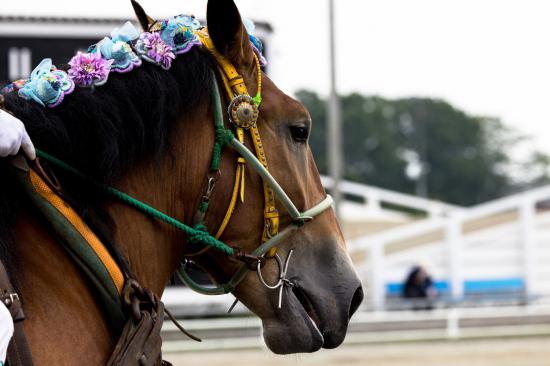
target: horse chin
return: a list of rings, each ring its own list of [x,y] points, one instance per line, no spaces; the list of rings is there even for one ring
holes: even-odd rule
[[[263,314],[263,334],[266,345],[275,353],[282,354],[315,352],[322,348],[329,349],[335,348],[344,342],[350,319],[360,305],[363,299],[363,293],[361,284],[355,272],[351,266],[340,265],[339,272],[318,270],[301,273],[297,272],[289,277],[289,281],[292,285],[283,287],[282,307],[273,306],[265,307],[256,314]],[[316,269],[328,267],[335,268],[336,264],[331,261],[342,263],[337,254],[327,256],[330,261],[323,266],[319,265]],[[279,300],[278,291],[272,291],[268,301],[271,306]],[[297,268],[303,268],[298,259],[303,257],[305,262],[312,261],[305,253],[294,262]],[[323,264],[322,260],[315,263]]]
[[[323,347],[325,340],[319,328],[318,321],[315,315],[310,316],[301,301],[290,291],[284,291],[288,294],[283,302],[283,306],[276,318],[263,319],[263,336],[266,344],[271,351],[277,354],[308,353],[317,351]]]

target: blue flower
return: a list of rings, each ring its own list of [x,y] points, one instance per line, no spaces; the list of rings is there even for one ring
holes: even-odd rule
[[[61,70],[57,70],[53,64],[51,59],[44,59],[32,72],[28,80],[25,84],[17,93],[26,100],[33,100],[43,106],[47,106],[52,108],[60,104],[66,94],[70,94],[74,89],[75,85],[65,72]]]
[[[95,48],[95,52],[99,52],[104,59],[114,61],[111,65],[111,70],[116,72],[123,73],[131,71],[135,67],[141,66],[142,62],[138,55],[133,51],[129,43],[138,38],[139,34],[131,22],[127,22],[120,28],[114,29],[111,33],[111,38],[106,37],[97,44]]]
[[[176,23],[180,25],[185,26],[189,28],[193,31],[197,30],[202,27],[202,26],[199,20],[194,17],[196,16],[190,15],[178,15],[173,18]]]
[[[201,45],[200,41],[194,32],[201,27],[200,23],[194,16],[188,15],[179,15],[179,16],[169,19],[161,30],[161,39],[173,48],[175,54],[182,54],[187,52],[195,45]]]
[[[260,39],[254,35],[255,27],[254,22],[249,19],[243,18],[243,23],[247,31],[252,48],[258,57],[261,66],[267,66],[267,61],[263,55],[264,50],[263,45]]]
[[[131,22],[127,21],[121,28],[115,28],[111,33],[111,39],[114,41],[131,42],[139,37],[139,33]]]

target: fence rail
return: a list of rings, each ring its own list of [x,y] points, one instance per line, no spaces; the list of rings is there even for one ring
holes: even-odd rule
[[[368,261],[359,268],[371,292],[371,305],[378,310],[385,308],[386,292],[386,253],[388,245],[396,242],[413,241],[419,237],[439,232],[443,239],[434,241],[443,249],[446,270],[452,298],[457,302],[464,297],[464,274],[465,244],[471,241],[470,236],[483,234],[498,225],[489,223],[476,229],[466,229],[472,223],[512,212],[516,215],[500,225],[504,227],[517,229],[517,238],[512,236],[519,247],[519,260],[527,298],[537,295],[535,283],[543,281],[550,283],[550,278],[540,278],[540,264],[537,260],[541,247],[539,237],[546,237],[550,232],[550,227],[545,227],[549,219],[549,214],[537,208],[540,203],[550,200],[550,185],[476,206],[448,211],[445,216],[432,217],[385,231],[378,234],[368,235],[347,242],[351,252],[367,251]],[[504,232],[493,234],[492,240],[496,241],[509,239]],[[433,245],[434,240],[426,242]]]
[[[379,212],[384,204],[425,212],[427,216],[431,217],[446,216],[449,212],[463,209],[463,207],[449,204],[440,201],[432,200],[376,187],[348,181],[344,181],[338,186],[343,194],[355,196],[362,199],[365,211],[376,213]],[[331,177],[325,176],[321,176],[321,180],[324,187],[329,190],[332,189],[333,183]]]
[[[541,305],[488,308],[443,309],[431,311],[392,311],[360,312],[352,318],[346,340],[348,344],[356,344],[453,339],[492,338],[550,335],[550,303],[547,302]],[[172,323],[165,322],[162,333],[164,341],[163,352],[174,353],[200,350],[258,348],[265,347],[261,335],[261,321],[254,317],[228,319],[184,320],[183,324],[185,328],[203,339],[203,343],[197,343],[183,337]]]

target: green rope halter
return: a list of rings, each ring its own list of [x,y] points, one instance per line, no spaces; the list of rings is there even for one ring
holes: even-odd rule
[[[211,171],[215,171],[219,170],[219,165],[220,165],[222,149],[233,141],[234,137],[233,133],[222,125],[215,125],[215,141],[213,151],[213,155],[211,165]]]

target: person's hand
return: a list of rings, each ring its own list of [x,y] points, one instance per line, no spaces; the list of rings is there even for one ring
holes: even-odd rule
[[[29,159],[34,160],[36,156],[35,148],[22,122],[18,119],[6,112],[0,109],[0,157],[5,157],[17,154],[21,149]]]

